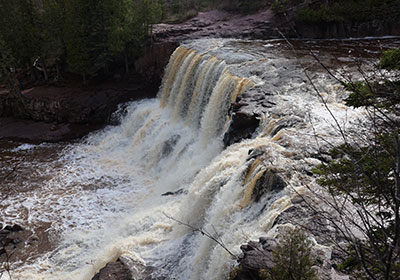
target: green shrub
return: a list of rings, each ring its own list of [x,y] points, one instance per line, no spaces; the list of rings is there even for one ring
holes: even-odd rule
[[[395,21],[400,19],[400,0],[387,0],[383,1],[373,0],[338,0],[334,1],[331,1],[329,5],[324,4],[314,7],[303,8],[298,10],[296,16],[297,21],[309,23],[334,22],[332,21],[338,22],[347,20],[355,22],[364,22],[374,20],[382,20]]]
[[[317,280],[316,274],[312,267],[314,263],[314,260],[311,254],[312,243],[307,238],[304,232],[296,228],[287,230],[284,236],[280,239],[277,247],[273,254],[273,260],[274,266],[269,270],[260,269],[259,275],[262,279],[273,280],[285,280],[289,279],[296,280]]]
[[[380,66],[378,67],[384,68],[390,70],[400,70],[400,48],[396,49],[394,49],[388,50],[384,52],[382,57],[378,65]]]

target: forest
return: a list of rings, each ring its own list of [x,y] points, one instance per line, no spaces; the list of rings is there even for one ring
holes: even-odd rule
[[[1,75],[5,78],[11,68],[18,75],[24,75],[34,82],[40,77],[45,80],[59,80],[64,71],[80,75],[84,84],[93,77],[108,77],[115,67],[123,67],[126,76],[129,71],[131,63],[142,54],[143,50],[151,41],[152,25],[159,22],[176,23],[194,16],[200,11],[220,9],[243,14],[251,13],[269,5],[278,16],[297,9],[296,21],[314,23],[351,20],[361,21],[385,17],[389,14],[392,21],[399,18],[399,0],[378,1],[324,1],[268,0],[247,1],[239,0],[210,1],[192,0],[188,1],[178,0],[169,1],[163,0],[92,0],[88,1],[78,0],[18,0],[12,1],[0,0],[0,49]]]
[[[59,79],[62,69],[81,75],[85,84],[88,78],[98,75],[101,71],[106,75],[112,65],[122,62],[128,73],[130,60],[139,54],[151,32],[151,25],[159,21],[162,15],[161,2],[149,0],[127,1],[111,0],[91,1],[75,0],[71,1],[59,0],[44,0],[40,1],[26,0],[8,1],[4,0],[0,2],[0,46],[2,72],[7,73],[10,68],[18,72],[29,72],[31,80],[36,80],[38,74],[34,67],[38,64],[46,81],[49,77],[49,70],[57,75],[52,79]]]

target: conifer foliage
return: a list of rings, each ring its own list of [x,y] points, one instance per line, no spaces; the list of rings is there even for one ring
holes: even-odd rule
[[[280,239],[276,249],[273,251],[273,260],[274,266],[269,270],[261,270],[259,273],[261,279],[274,280],[317,280],[316,272],[313,270],[314,260],[311,253],[312,244],[310,240],[308,240],[306,234],[297,228],[292,229],[288,229]]]

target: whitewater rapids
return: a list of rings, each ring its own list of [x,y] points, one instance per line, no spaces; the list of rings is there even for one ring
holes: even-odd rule
[[[41,174],[46,174],[40,186],[23,194],[8,197],[1,209],[2,223],[18,223],[33,231],[38,224],[50,224],[48,231],[54,236],[54,248],[45,254],[21,264],[14,264],[12,279],[91,279],[103,266],[122,255],[143,264],[156,268],[152,275],[156,279],[226,279],[235,262],[228,252],[211,240],[178,223],[174,219],[208,231],[217,237],[234,254],[240,254],[240,245],[261,236],[274,236],[273,224],[277,216],[291,206],[291,198],[298,192],[302,192],[305,185],[312,186],[316,182],[305,172],[320,162],[313,157],[319,148],[318,137],[334,143],[340,142],[340,137],[334,120],[304,74],[304,67],[312,65],[312,58],[299,57],[282,51],[277,44],[216,39],[190,41],[177,48],[171,57],[157,98],[127,104],[117,114],[121,123],[93,134],[82,142],[68,145],[56,160],[37,167]],[[223,149],[222,139],[229,126],[229,108],[239,95],[255,90],[272,96],[275,106],[259,111],[260,124],[253,137]],[[346,107],[342,100],[346,94],[332,78],[320,71],[312,69],[312,78],[339,124],[349,129],[356,126],[365,112]],[[287,185],[284,190],[264,195],[256,202],[251,198],[255,183],[265,169],[272,170],[283,178]],[[249,160],[249,151],[260,148],[264,150],[263,161]],[[22,145],[13,152],[32,151],[42,147]],[[167,192],[176,192],[175,196],[161,196]],[[283,124],[287,124],[276,133],[271,133]]]

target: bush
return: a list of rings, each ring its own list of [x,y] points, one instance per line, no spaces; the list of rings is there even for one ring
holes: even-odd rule
[[[334,1],[330,1],[330,5],[322,4],[316,7],[303,8],[298,10],[296,16],[296,20],[302,22],[310,23],[333,22],[333,21],[338,22],[344,21],[363,22],[374,20],[379,20],[396,21],[400,19],[400,0],[388,0],[384,1],[370,0],[338,0]],[[280,0],[284,2],[288,0]]]
[[[378,67],[384,68],[390,70],[400,70],[400,48],[396,49],[394,49],[388,50],[384,52],[380,62],[378,65],[380,66]]]
[[[287,230],[284,236],[280,240],[276,249],[273,253],[273,260],[274,266],[269,270],[262,269],[259,274],[262,279],[275,280],[285,280],[289,279],[296,280],[318,280],[315,272],[312,268],[314,261],[311,252],[312,244],[303,231],[296,228]]]

